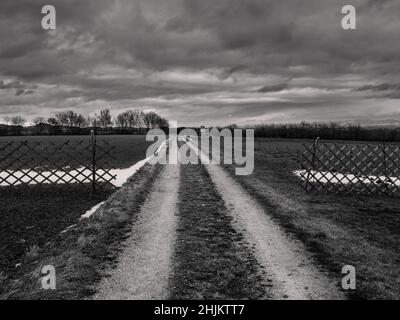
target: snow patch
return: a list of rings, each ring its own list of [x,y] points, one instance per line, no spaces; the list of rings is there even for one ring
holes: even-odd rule
[[[59,233],[62,234],[63,234],[67,232],[71,229],[75,227],[77,225],[75,224],[72,225],[68,227],[64,230]]]
[[[127,180],[135,174],[148,162],[155,156],[159,154],[163,149],[167,142],[168,142],[173,138],[170,138],[162,143],[153,156],[149,157],[138,162],[132,166],[126,169],[114,169],[112,174],[117,176],[113,183],[116,187],[120,187],[127,182]],[[89,218],[91,216],[106,202],[104,201],[96,205],[81,216],[81,219]]]
[[[96,212],[105,202],[104,200],[103,202],[101,202],[97,204],[89,210],[88,211],[87,210],[85,214],[81,215],[80,219],[83,219],[88,218]]]
[[[64,171],[51,170],[47,171],[39,172],[29,169],[16,171],[6,170],[0,172],[0,186],[14,186],[22,184],[36,185],[40,183],[45,184],[55,183],[59,184],[74,183],[90,183],[92,178],[92,171],[83,167],[82,167],[68,171],[68,174]],[[138,171],[154,156],[152,156],[138,162],[129,168],[121,169],[112,169],[107,172],[100,169],[95,172],[100,176],[105,174],[109,174],[116,177],[112,180],[111,181],[115,187],[120,187],[127,182],[128,178],[135,174]],[[162,143],[155,153],[156,156],[161,152],[165,145],[171,138]],[[70,167],[65,167],[66,169]]]
[[[345,184],[343,185],[358,183],[360,182],[366,184],[387,184],[393,186],[400,186],[400,177],[372,176],[357,176],[353,174],[349,174],[335,173],[327,171],[317,171],[311,170],[309,182],[319,182],[324,184],[328,183],[341,184]],[[309,170],[297,170],[293,172],[296,176],[305,181],[307,180]]]

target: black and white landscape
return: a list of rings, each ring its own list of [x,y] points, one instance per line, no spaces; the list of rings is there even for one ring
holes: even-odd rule
[[[400,54],[400,4],[399,0],[305,1],[279,0],[54,0],[1,0],[0,5],[0,299],[111,300],[184,300],[237,301],[237,307],[207,310],[213,314],[241,314],[242,300],[293,300],[400,299],[400,205]],[[168,309],[161,305],[151,312],[163,315],[176,314],[190,318],[190,309]]]

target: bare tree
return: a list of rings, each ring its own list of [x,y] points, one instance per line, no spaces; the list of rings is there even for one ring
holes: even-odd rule
[[[145,113],[142,111],[137,110],[133,110],[132,112],[133,124],[134,127],[143,127],[144,125],[144,117]]]
[[[60,112],[55,115],[55,116],[57,120],[59,125],[68,125],[68,117],[66,112]]]
[[[84,116],[75,112],[70,110],[70,111],[61,112],[57,113],[55,117],[60,125],[74,127],[84,127],[88,125],[88,121],[84,118]]]
[[[67,111],[66,113],[67,123],[68,121],[68,126],[72,127],[73,126],[77,126],[77,122],[79,117],[78,114],[73,111]]]
[[[33,119],[33,123],[36,125],[40,124],[41,123],[45,123],[46,121],[44,117],[37,117]]]
[[[136,110],[132,110],[128,111],[128,123],[129,127],[142,127],[143,125],[143,117],[144,113],[142,111]]]
[[[5,116],[4,118],[3,116],[3,121],[8,125],[11,121],[11,117],[9,116]]]
[[[112,124],[112,117],[109,109],[104,109],[100,111],[100,115],[96,115],[97,118],[101,127],[110,127]]]
[[[51,117],[47,119],[47,123],[53,126],[61,125],[60,124],[60,123],[58,119],[53,117]]]
[[[152,113],[145,113],[143,117],[144,124],[146,128],[150,128],[152,125]]]
[[[168,126],[167,120],[161,117],[154,112],[145,113],[145,112],[137,110],[130,110],[117,115],[116,122],[117,126],[126,128],[127,127],[133,128],[134,127],[143,127],[152,128],[159,127]]]
[[[157,113],[153,112],[147,112],[149,113],[144,113],[143,118],[144,124],[146,127],[147,128],[153,128],[165,126],[167,123],[166,119],[163,118],[158,115]]]
[[[98,126],[97,125],[97,118],[95,117],[93,117],[89,115],[89,116],[86,117],[86,120],[87,126],[94,127]]]
[[[88,123],[85,117],[84,116],[79,114],[76,119],[75,123],[77,124],[75,125],[81,128],[82,127],[87,127],[88,125]]]
[[[10,121],[12,125],[16,125],[21,126],[26,123],[26,121],[22,116],[18,115],[16,116],[11,117]]]
[[[116,124],[118,127],[127,128],[129,125],[129,116],[130,116],[129,112],[125,112],[118,114],[116,118]]]

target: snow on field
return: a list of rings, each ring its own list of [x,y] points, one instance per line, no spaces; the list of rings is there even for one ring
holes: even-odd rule
[[[35,185],[41,183],[46,184],[55,183],[59,184],[74,183],[78,183],[78,181],[85,183],[90,183],[92,180],[92,171],[84,167],[80,167],[74,170],[62,171],[53,170],[43,171],[35,171],[36,168],[32,170],[28,169],[16,171],[6,170],[0,172],[0,186],[5,186],[25,184]],[[149,157],[136,163],[130,167],[123,169],[111,169],[106,172],[100,169],[95,172],[99,176],[105,175],[106,179],[111,176],[115,176],[115,179],[111,180],[112,184],[116,187],[121,187],[127,180],[130,177],[142,168],[152,157]],[[164,147],[168,139],[158,148],[155,154],[158,154]]]
[[[320,171],[315,171],[311,170],[309,182],[320,182],[326,184],[326,183],[343,184],[347,185],[348,184],[360,183],[361,182],[365,184],[375,184],[384,183],[386,184],[400,186],[400,178],[398,177],[372,176],[357,176],[353,174],[345,174]],[[297,170],[293,172],[297,177],[303,180],[307,180],[308,170]]]
[[[90,183],[92,180],[92,171],[83,167],[78,168],[67,172],[63,171],[52,170],[39,172],[28,169],[17,171],[12,171],[8,170],[0,172],[0,186],[5,186],[25,184],[35,185],[41,183],[46,184],[55,183],[59,184],[74,183],[78,183],[78,181],[85,183]],[[105,173],[107,177],[111,175],[117,177],[111,181],[116,187],[121,187],[126,182],[127,178],[137,172],[147,161],[145,159],[126,169],[110,169],[107,173],[103,170],[96,170],[96,174],[101,176]]]
[[[98,210],[105,202],[104,200],[103,202],[101,202],[95,205],[94,207],[87,211],[86,212],[85,214],[81,215],[81,219],[83,219],[88,218]]]
[[[126,181],[143,167],[146,163],[150,161],[151,158],[163,151],[164,147],[171,139],[171,138],[166,141],[164,141],[156,151],[154,155],[138,162],[129,168],[125,169],[115,169],[115,174],[117,177],[113,183],[116,186],[121,187]],[[96,205],[81,216],[81,219],[89,218],[92,215],[103,205],[105,201],[102,202]]]
[[[70,183],[78,183],[78,181],[85,183],[90,183],[92,178],[92,171],[83,167],[78,168],[73,170],[65,171],[50,170],[46,171],[35,171],[35,169],[43,169],[43,167],[37,167],[35,168],[16,171],[6,170],[0,172],[0,186],[4,187],[25,184],[34,185],[40,183],[48,184],[53,183],[61,184]],[[145,164],[149,162],[151,158],[158,154],[165,149],[166,143],[173,139],[171,138],[162,143],[153,155],[138,162],[128,168],[122,169],[111,169],[106,173],[116,178],[111,181],[115,187],[120,187],[127,182],[127,180],[139,171]],[[81,216],[81,219],[89,218],[92,215],[102,206],[104,202],[100,202]],[[105,172],[102,170],[97,170],[95,174],[102,176]],[[71,169],[68,167],[62,168],[66,170]],[[67,229],[62,232],[68,231],[68,227]]]

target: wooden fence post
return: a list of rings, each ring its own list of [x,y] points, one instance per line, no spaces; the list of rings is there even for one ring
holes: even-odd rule
[[[308,171],[306,183],[306,191],[308,191],[308,189],[310,182],[311,175],[311,171],[315,171],[315,164],[316,156],[318,145],[320,138],[321,137],[317,137],[314,142],[313,145],[313,153],[311,163],[311,169],[308,169]],[[314,174],[313,175],[314,177]]]
[[[388,173],[387,168],[387,159],[386,146],[386,142],[383,142],[383,160],[384,170],[385,182],[388,181],[389,181]]]
[[[94,130],[91,130],[91,140],[92,158],[92,195],[96,193],[96,136]]]

